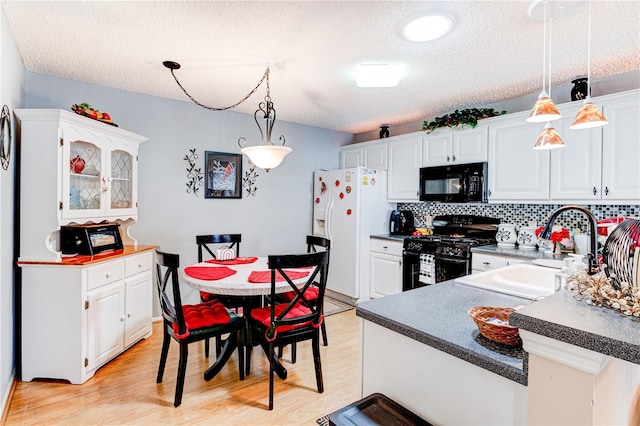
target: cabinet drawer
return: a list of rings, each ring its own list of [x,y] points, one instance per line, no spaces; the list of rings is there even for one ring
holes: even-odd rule
[[[125,276],[128,277],[144,271],[150,270],[152,267],[153,259],[152,252],[148,252],[140,254],[134,255],[125,258]]]
[[[87,290],[91,290],[101,286],[124,278],[124,260],[118,260],[116,261],[108,262],[90,267],[87,272]]]
[[[473,252],[472,259],[472,269],[475,271],[486,271],[506,266],[506,259],[501,256],[496,256],[474,253]]]
[[[370,250],[372,251],[389,254],[389,255],[402,256],[403,245],[403,241],[400,240],[396,241],[388,240],[384,239],[372,238],[370,242],[371,245]]]

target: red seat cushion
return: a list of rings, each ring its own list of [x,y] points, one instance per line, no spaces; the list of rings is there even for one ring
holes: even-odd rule
[[[216,300],[215,300],[193,305],[183,305],[183,312],[187,329],[188,330],[195,330],[219,325],[228,324],[230,321],[230,316],[223,304]],[[175,333],[178,334],[178,326],[174,322],[173,327]]]
[[[318,297],[319,289],[316,287],[309,287],[304,293],[305,299],[309,301],[316,300]],[[278,300],[282,300],[291,301],[295,297],[296,293],[293,291],[288,292],[277,295]]]
[[[270,307],[265,307],[259,308],[251,310],[251,318],[259,322],[267,328],[269,328],[271,323],[270,311]],[[300,304],[296,304],[285,316],[285,318],[295,318],[310,314],[311,313],[310,309]],[[278,332],[285,332],[311,324],[311,321],[301,323],[292,325],[278,326],[276,330]],[[276,304],[275,309],[275,313],[276,317],[286,308],[287,304]]]

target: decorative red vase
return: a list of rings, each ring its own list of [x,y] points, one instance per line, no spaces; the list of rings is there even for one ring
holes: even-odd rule
[[[70,163],[71,171],[76,173],[79,174],[84,170],[85,166],[85,160],[83,159],[78,155],[77,156],[70,160]]]

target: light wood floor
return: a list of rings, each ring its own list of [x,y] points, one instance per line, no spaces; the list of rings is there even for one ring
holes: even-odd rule
[[[239,382],[236,354],[218,375],[209,382],[204,381],[203,373],[213,359],[204,358],[202,342],[191,344],[182,404],[178,408],[173,407],[179,345],[172,341],[163,383],[157,384],[156,377],[162,340],[161,323],[154,323],[153,336],[139,343],[97,371],[94,377],[82,385],[78,385],[49,381],[18,382],[14,395],[8,406],[6,425],[42,425],[63,424],[67,425],[122,424],[149,425],[165,424],[248,425],[316,425],[316,419],[358,400],[358,321],[353,310],[326,317],[329,345],[320,347],[325,390],[322,394],[317,393],[310,343],[299,344],[297,364],[290,364],[288,348],[284,354],[284,364],[288,371],[288,377],[284,382],[276,376],[274,410],[268,411],[268,364],[263,352],[258,348],[253,348],[251,375]],[[42,362],[46,362],[46,354],[42,354]]]

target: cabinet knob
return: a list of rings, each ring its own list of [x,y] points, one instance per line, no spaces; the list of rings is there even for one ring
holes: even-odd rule
[[[383,246],[382,248],[385,250],[389,249],[388,248],[388,246]]]
[[[593,188],[593,195],[596,196],[597,194],[597,190],[595,186]]]
[[[130,312],[129,313],[128,311],[127,316],[129,319],[132,315],[132,313]]]
[[[448,154],[447,156],[447,162],[451,161],[450,160],[450,156]]]
[[[488,196],[491,196],[492,194],[492,192],[489,188],[488,192]]]
[[[482,265],[489,266],[491,265],[491,263],[486,261],[482,263],[484,264]]]
[[[110,278],[111,274],[107,272],[105,275],[105,278]]]
[[[139,263],[138,266],[140,268],[144,267],[143,266],[143,263]]]
[[[123,322],[124,322],[125,318],[123,314],[120,318],[120,321]]]
[[[605,192],[605,196],[608,196],[609,190],[608,191],[608,186],[606,186],[604,192]]]
[[[454,154],[452,157],[452,161],[455,162],[456,161],[456,157]]]

